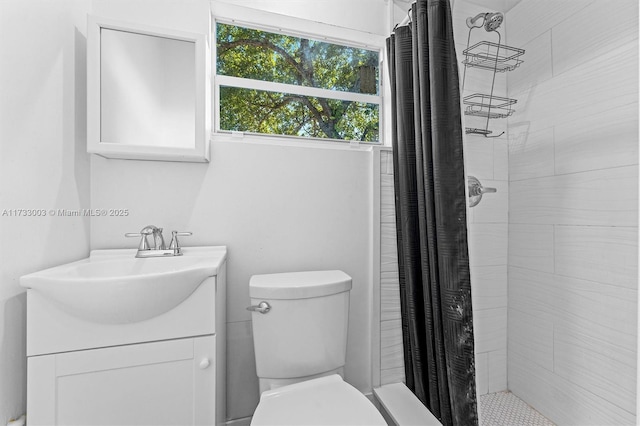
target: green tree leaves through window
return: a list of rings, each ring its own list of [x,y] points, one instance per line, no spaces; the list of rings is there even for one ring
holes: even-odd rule
[[[378,142],[379,138],[379,52],[236,26],[217,22],[217,75],[281,84],[277,90],[229,84],[220,85],[220,129],[225,130],[310,137]],[[311,90],[289,89],[283,85],[320,89],[325,96],[318,96],[305,94]]]

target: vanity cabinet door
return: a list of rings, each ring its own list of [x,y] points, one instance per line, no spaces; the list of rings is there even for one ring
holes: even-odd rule
[[[28,409],[29,425],[215,425],[215,336],[200,337],[31,357],[28,360],[28,384],[29,388]]]

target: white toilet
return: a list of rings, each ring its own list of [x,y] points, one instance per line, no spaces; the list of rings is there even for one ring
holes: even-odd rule
[[[256,364],[260,385],[261,398],[251,422],[251,426],[284,425],[350,425],[387,426],[385,420],[369,400],[361,393],[342,379],[346,355],[349,302],[349,294],[352,283],[351,277],[341,271],[313,271],[252,276],[250,283],[250,291]]]

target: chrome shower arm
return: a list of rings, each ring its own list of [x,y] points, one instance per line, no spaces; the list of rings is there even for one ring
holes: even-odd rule
[[[474,17],[470,17],[466,19],[466,24],[470,29],[484,27],[487,32],[494,31],[500,26],[504,19],[504,15],[500,12],[488,12],[484,13],[480,13]],[[476,26],[476,22],[481,18],[483,18],[482,24]]]
[[[469,17],[466,19],[466,23],[469,28],[478,28],[482,27],[482,24],[479,25],[475,25],[475,22],[479,19],[489,14],[487,13],[480,13],[474,17]]]

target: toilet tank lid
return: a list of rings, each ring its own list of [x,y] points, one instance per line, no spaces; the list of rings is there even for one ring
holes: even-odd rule
[[[328,271],[314,271],[296,272],[256,275],[252,276],[250,280],[250,298],[277,299],[300,299],[324,296],[340,293],[351,290],[352,284],[352,278],[344,272],[339,270],[332,270]]]

